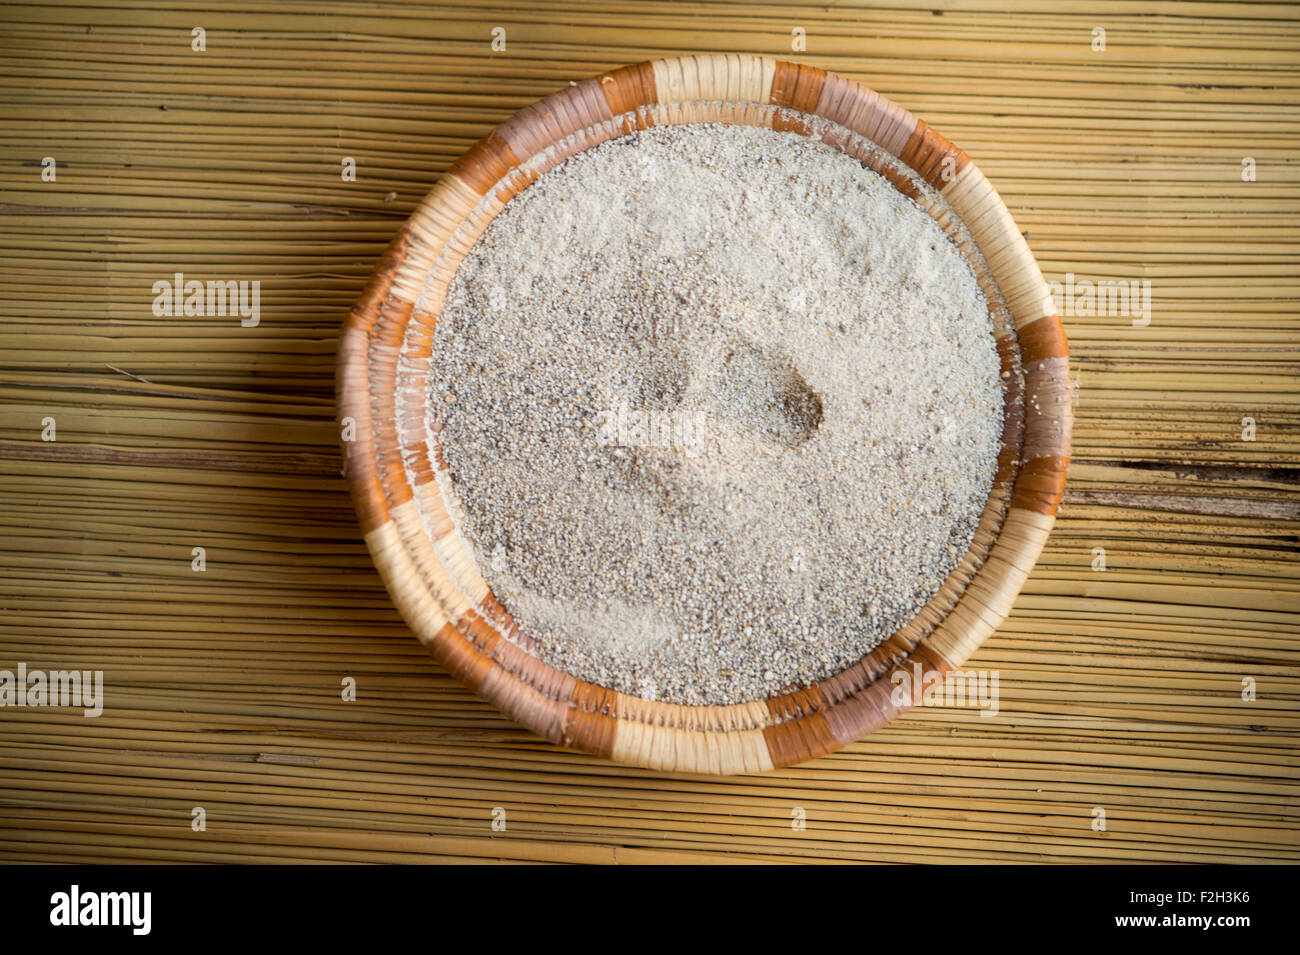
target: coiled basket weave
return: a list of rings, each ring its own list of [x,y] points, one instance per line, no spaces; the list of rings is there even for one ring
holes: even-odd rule
[[[347,477],[368,547],[396,605],[415,634],[456,679],[514,719],[555,743],[629,764],[678,772],[728,774],[769,770],[830,753],[883,725],[912,704],[889,677],[898,669],[930,679],[959,667],[1005,618],[1047,539],[1062,494],[1069,453],[1071,413],[1066,340],[1051,297],[1029,249],[996,191],[964,153],[909,112],[857,82],[819,69],[753,55],[703,55],[643,62],[577,83],[519,111],[454,163],[399,231],[342,329],[337,387]],[[928,209],[969,258],[988,298],[1003,371],[1005,413],[997,475],[972,546],[936,595],[918,615],[853,666],[812,687],[739,705],[689,706],[649,701],[592,685],[539,661],[477,570],[455,528],[451,483],[435,476],[446,464],[425,416],[429,382],[413,369],[427,368],[436,323],[457,266],[502,206],[543,172],[582,150],[646,126],[697,122],[760,124],[818,137],[862,160]],[[863,150],[862,138],[881,148]]]

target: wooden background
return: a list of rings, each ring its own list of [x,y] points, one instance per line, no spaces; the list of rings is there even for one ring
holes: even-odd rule
[[[1297,649],[1300,420],[1297,248],[1300,238],[1300,8],[1291,5],[1127,3],[723,4],[530,2],[521,5],[306,3],[204,5],[135,0],[102,4],[6,3],[0,28],[0,669],[102,669],[104,715],[54,708],[0,709],[0,861],[833,861],[1159,862],[1300,860]],[[366,555],[339,472],[331,380],[338,327],[390,235],[454,157],[516,109],[570,81],[643,58],[695,52],[755,51],[812,63],[862,80],[926,119],[968,151],[1001,192],[1049,279],[1150,279],[1154,302],[1149,327],[1116,316],[1066,317],[1078,387],[1075,462],[1056,531],[1011,617],[968,666],[1000,671],[1001,713],[922,707],[841,754],[767,776],[714,779],[629,770],[542,743],[463,691],[426,658],[395,612]],[[261,281],[260,325],[244,329],[237,318],[154,317],[152,283],[180,271],[188,278]],[[791,53],[793,28],[806,30],[807,53]],[[357,182],[341,180],[342,157],[356,159]],[[191,50],[192,27],[206,29],[206,52]],[[490,49],[494,26],[506,28],[506,52]],[[357,702],[341,700],[341,680],[356,679]],[[206,548],[206,571],[192,570],[192,548]],[[56,181],[42,181],[43,158],[56,159]],[[1245,156],[1256,160],[1257,181],[1242,181]],[[192,831],[193,808],[206,810],[206,831]]]

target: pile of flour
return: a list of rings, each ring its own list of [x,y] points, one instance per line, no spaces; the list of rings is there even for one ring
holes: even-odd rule
[[[506,205],[458,269],[435,335],[429,407],[463,512],[458,519],[482,574],[546,661],[583,679],[650,699],[696,704],[742,703],[827,678],[859,659],[925,605],[968,547],[994,478],[1002,416],[1000,370],[988,308],[970,265],[928,214],[860,162],[821,142],[763,127],[700,124],[657,127],[593,147],[548,172]]]

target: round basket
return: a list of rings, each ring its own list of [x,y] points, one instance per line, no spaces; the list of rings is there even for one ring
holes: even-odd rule
[[[624,763],[678,772],[728,774],[769,770],[828,754],[878,728],[912,705],[913,694],[896,692],[895,672],[927,684],[960,666],[1005,618],[1046,541],[1062,494],[1069,454],[1071,411],[1066,340],[1051,297],[1026,243],[996,191],[966,155],[912,114],[859,83],[819,69],[760,56],[732,54],[663,59],[622,68],[571,86],[519,111],[454,163],[395,237],[342,330],[337,387],[347,477],[369,550],[401,614],[438,662],[468,688],[547,740]],[[427,382],[417,372],[428,367],[435,326],[458,264],[505,203],[547,169],[583,150],[646,126],[697,122],[747,123],[812,135],[856,156],[930,211],[972,262],[988,299],[1004,374],[1004,429],[996,477],[972,546],[933,599],[913,619],[853,666],[807,689],[737,705],[689,706],[648,701],[585,682],[540,661],[479,573],[454,522],[458,511],[437,438],[426,423]]]

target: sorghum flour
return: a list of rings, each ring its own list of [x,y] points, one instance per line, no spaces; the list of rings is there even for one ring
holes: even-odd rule
[[[992,484],[1002,423],[1000,368],[989,310],[970,264],[931,216],[862,163],[815,139],[764,127],[698,124],[654,127],[586,150],[546,173],[507,204],[461,263],[436,327],[428,405],[460,507],[456,521],[484,577],[544,660],[583,679],[645,698],[692,704],[747,702],[826,678],[856,661],[925,605],[968,548]]]

